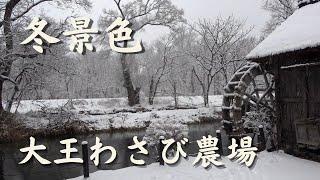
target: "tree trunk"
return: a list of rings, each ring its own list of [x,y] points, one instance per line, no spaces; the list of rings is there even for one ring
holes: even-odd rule
[[[195,90],[196,92],[195,87],[195,82],[193,81],[195,81],[194,77],[194,73],[192,70],[191,77],[191,83],[190,81],[191,87],[191,93],[194,94],[195,94]]]
[[[224,82],[223,86],[227,85],[228,83],[228,76],[226,68],[222,68],[222,73],[224,78]]]
[[[20,79],[16,80],[16,85],[15,83],[14,91],[11,97],[8,101],[6,106],[5,109],[7,112],[11,112],[11,109],[15,100],[15,98],[18,92],[20,91],[18,86],[19,86],[22,80],[22,78],[18,78]]]
[[[13,48],[13,37],[11,27],[12,22],[11,21],[13,10],[16,5],[21,1],[19,0],[9,0],[11,1],[7,2],[4,15],[3,26],[3,30],[5,38],[5,42],[6,54],[10,54],[12,52]],[[6,62],[1,62],[0,66],[1,66],[0,72],[2,76],[3,75],[9,77],[11,69],[12,61],[10,58],[11,57],[8,57],[3,60]],[[3,90],[4,80],[0,81],[0,105],[0,111],[4,111],[3,104],[2,106],[3,99],[2,92],[3,94]]]
[[[148,99],[149,101],[149,105],[153,105],[154,103],[155,92],[154,91],[154,80],[152,76],[150,83],[149,90],[149,95]]]
[[[207,101],[209,101],[208,98],[208,94],[204,93],[203,97],[204,99],[204,103],[205,107],[208,107],[209,102]]]
[[[122,69],[124,80],[124,87],[127,89],[128,101],[129,106],[133,106],[139,104],[140,104],[140,88],[134,88],[130,73],[129,66],[126,59],[126,54],[121,54],[121,61]]]
[[[4,109],[2,102],[3,102],[2,91],[3,93],[3,83],[5,82],[1,81],[0,82],[0,111],[3,111]]]
[[[208,96],[209,92],[208,91],[210,90],[206,90],[204,86],[203,88],[203,93],[204,103],[205,107],[208,107],[209,103],[209,94]]]
[[[173,84],[173,91],[174,99],[175,107],[177,110],[178,106],[178,101],[177,88],[177,84],[175,81]]]
[[[6,105],[5,111],[6,110],[8,112],[10,112],[14,102],[15,97],[18,92],[18,89],[16,88],[14,88],[14,91],[11,97],[8,101]]]

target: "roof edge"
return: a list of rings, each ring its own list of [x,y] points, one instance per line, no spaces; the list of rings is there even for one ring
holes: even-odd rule
[[[289,60],[295,59],[296,60],[305,60],[320,59],[320,46],[316,46],[318,47],[310,47],[294,51],[291,51],[283,53],[272,55],[261,57],[259,57],[245,58],[245,60],[254,62],[261,63],[267,62],[273,59],[276,59],[284,61]]]

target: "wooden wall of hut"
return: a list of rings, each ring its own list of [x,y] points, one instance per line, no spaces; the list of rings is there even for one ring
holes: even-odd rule
[[[273,66],[272,70],[275,76],[276,86],[276,97],[277,105],[276,109],[278,118],[277,120],[278,138],[280,148],[285,150],[288,153],[293,153],[297,150],[296,123],[299,122],[306,122],[312,119],[320,118],[320,59],[315,60],[315,59],[307,61],[304,59],[289,60],[279,56],[278,58],[274,58],[266,64]],[[312,141],[320,142],[319,135],[314,135]],[[316,63],[313,65],[308,65],[308,63]]]

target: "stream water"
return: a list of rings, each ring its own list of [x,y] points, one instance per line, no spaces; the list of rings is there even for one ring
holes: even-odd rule
[[[38,152],[39,155],[52,162],[52,164],[44,166],[39,163],[34,158],[26,164],[22,165],[17,164],[26,156],[22,153],[18,149],[29,146],[29,138],[25,142],[21,142],[9,144],[0,144],[0,180],[59,180],[71,178],[83,175],[83,171],[82,164],[72,164],[58,165],[54,164],[52,160],[64,158],[64,154],[60,154],[60,150],[65,148],[59,141],[70,138],[76,138],[79,142],[73,146],[78,149],[79,153],[72,153],[72,157],[81,157],[81,141],[88,141],[89,147],[95,144],[95,137],[99,137],[104,146],[112,146],[117,150],[118,156],[116,160],[111,164],[95,167],[92,161],[90,161],[90,172],[94,172],[98,170],[113,170],[132,166],[129,156],[134,153],[126,148],[133,143],[132,137],[138,136],[140,141],[146,131],[131,131],[128,132],[101,133],[83,136],[69,137],[68,136],[55,138],[36,139],[36,145],[42,144],[47,147],[47,151]],[[220,128],[220,123],[202,123],[200,124],[189,125],[189,140],[192,141],[199,140],[204,136],[209,134],[215,136],[215,131]],[[155,148],[149,150],[149,156],[140,156],[148,164],[156,162],[157,153]],[[198,147],[196,143],[191,143],[183,149],[189,154],[196,154],[198,151]],[[108,154],[101,155],[100,164],[102,164],[107,160]],[[223,133],[223,141],[227,141],[224,135]],[[90,149],[88,154],[91,154]]]

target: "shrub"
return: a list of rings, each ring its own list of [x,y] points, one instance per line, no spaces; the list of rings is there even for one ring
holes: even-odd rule
[[[267,139],[267,149],[274,149],[277,143],[276,140],[276,129],[275,118],[273,114],[269,109],[263,108],[262,109],[254,111],[248,112],[246,114],[242,119],[244,122],[244,128],[254,129],[257,133],[259,126],[263,126],[264,128],[265,136]]]
[[[188,126],[185,124],[181,123],[181,121],[167,117],[168,118],[161,119],[157,119],[153,120],[149,126],[146,131],[146,136],[145,134],[144,140],[147,141],[148,145],[153,146],[157,145],[159,143],[159,139],[162,135],[165,139],[169,139],[173,138],[175,141],[179,141],[184,138],[188,137]]]

